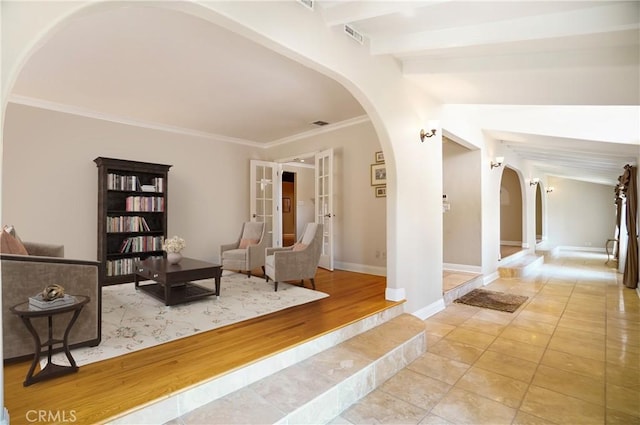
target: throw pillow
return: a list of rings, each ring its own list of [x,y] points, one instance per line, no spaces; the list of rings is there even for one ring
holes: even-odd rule
[[[259,241],[260,240],[254,239],[241,239],[239,245],[238,249],[245,249],[249,247],[247,246],[253,245],[257,245]]]
[[[18,240],[21,241],[15,230],[15,226],[13,225],[4,225],[3,228],[3,230],[7,232],[12,236]]]
[[[3,229],[0,233],[0,253],[24,255],[28,255],[27,251],[23,244],[16,238],[7,231]]]
[[[292,251],[301,251],[305,249],[308,245],[300,243],[295,243],[292,247]]]

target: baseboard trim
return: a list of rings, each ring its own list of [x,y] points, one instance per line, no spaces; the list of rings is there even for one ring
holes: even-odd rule
[[[423,320],[424,320],[445,309],[446,307],[445,303],[443,298],[441,298],[435,302],[412,313],[411,314]]]
[[[570,246],[560,246],[559,249],[561,250],[574,251],[591,252],[606,253],[606,252],[605,248],[597,247],[590,247]]]
[[[385,293],[385,299],[391,301],[401,301],[406,300],[406,292],[404,288],[386,288]]]
[[[483,277],[483,286],[487,286],[488,285],[499,278],[499,273],[496,271],[492,273]]]
[[[500,245],[522,247],[523,243],[522,241],[511,241],[501,240],[500,243]]]
[[[453,271],[465,272],[472,273],[480,273],[483,271],[482,270],[481,266],[477,266],[461,264],[445,263],[444,262],[443,267],[444,270]]]
[[[341,270],[369,274],[379,276],[385,276],[386,278],[387,272],[386,267],[373,266],[361,264],[344,262],[335,262],[335,268]]]

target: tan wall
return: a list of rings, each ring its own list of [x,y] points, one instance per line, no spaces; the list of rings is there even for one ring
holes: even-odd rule
[[[613,186],[555,177],[549,177],[548,184],[554,187],[554,192],[547,194],[547,214],[549,218],[548,229],[548,240],[551,245],[577,247],[586,249],[597,248],[604,249],[606,240],[613,237],[615,230],[615,211]]]
[[[505,167],[502,176],[500,192],[500,237],[501,243],[508,243],[521,244],[523,239],[522,230],[522,213],[523,209],[522,202],[522,194],[520,182],[517,173],[508,167]]]
[[[341,267],[353,265],[366,265],[384,269],[386,265],[386,198],[376,198],[374,189],[370,184],[370,167],[374,160],[375,151],[381,151],[377,136],[370,122],[365,122],[336,131],[320,134],[299,142],[286,144],[269,149],[268,153],[271,159],[294,157],[316,152],[330,148],[334,148],[334,212],[335,256]]]
[[[445,141],[443,145],[443,193],[447,195],[450,206],[450,210],[443,213],[443,260],[445,264],[481,266],[482,256],[481,207],[481,180],[480,176],[481,156],[481,150],[472,151],[452,141]]]
[[[2,202],[3,224],[14,224],[23,239],[44,242],[64,244],[66,257],[95,260],[97,255],[97,168],[93,160],[99,156],[174,165],[169,172],[168,231],[170,235],[181,235],[187,242],[186,255],[217,262],[220,244],[236,239],[242,222],[249,219],[249,159],[266,159],[267,150],[228,143],[221,143],[192,136],[142,128],[14,104],[9,104],[5,121]],[[375,267],[385,267],[384,259],[375,257],[375,249],[384,250],[386,242],[386,203],[384,198],[375,198],[369,182],[369,166],[379,146],[371,125],[367,123],[323,135],[306,142],[284,145],[279,150],[293,150],[294,146],[305,145],[304,151],[314,150],[319,146],[333,146],[336,150],[336,190],[337,218],[336,261],[354,263]],[[305,201],[304,211],[298,218],[298,233],[305,222],[312,220],[313,170],[303,173],[299,183],[298,201]],[[271,159],[283,156],[274,153]],[[341,199],[348,199],[348,208]]]

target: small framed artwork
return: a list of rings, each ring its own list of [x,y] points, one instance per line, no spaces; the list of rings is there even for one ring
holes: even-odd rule
[[[382,186],[377,186],[374,188],[375,192],[375,196],[378,198],[382,197],[386,197],[386,185]]]
[[[386,185],[386,166],[383,162],[378,164],[371,164],[371,185],[373,186]]]
[[[375,162],[378,163],[384,163],[384,155],[382,151],[378,151],[380,152],[375,152]]]

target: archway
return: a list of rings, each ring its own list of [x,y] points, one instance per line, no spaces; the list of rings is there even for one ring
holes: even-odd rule
[[[506,165],[501,177],[500,192],[500,258],[503,259],[522,250],[523,242],[523,197],[521,180],[517,172]]]
[[[194,15],[244,36],[339,81],[355,96],[365,109],[379,138],[387,167],[387,298],[393,300],[406,299],[406,310],[412,312],[440,309],[441,288],[442,245],[440,240],[421,240],[410,237],[416,233],[441,235],[442,229],[441,202],[441,130],[427,143],[406,143],[417,138],[416,130],[424,126],[424,122],[440,118],[439,104],[403,77],[395,62],[384,56],[370,55],[368,50],[353,45],[351,40],[339,38],[326,29],[326,24],[318,14],[310,14],[302,9],[294,9],[288,4],[229,2],[169,2],[150,5]],[[56,7],[40,10],[38,4],[22,3],[3,11],[3,19],[10,21],[19,17],[25,21],[19,26],[11,26],[7,31],[6,68],[9,72],[3,73],[4,93],[2,112],[6,111],[6,98],[25,62],[51,35],[74,19],[123,7],[136,6],[138,2],[88,2],[56,3]],[[420,196],[414,196],[418,187]],[[326,49],[328,42],[333,48]]]
[[[543,216],[544,218],[543,209],[543,203],[542,188],[540,183],[536,185],[535,210],[535,243],[538,244],[542,242],[544,237],[544,229]]]

